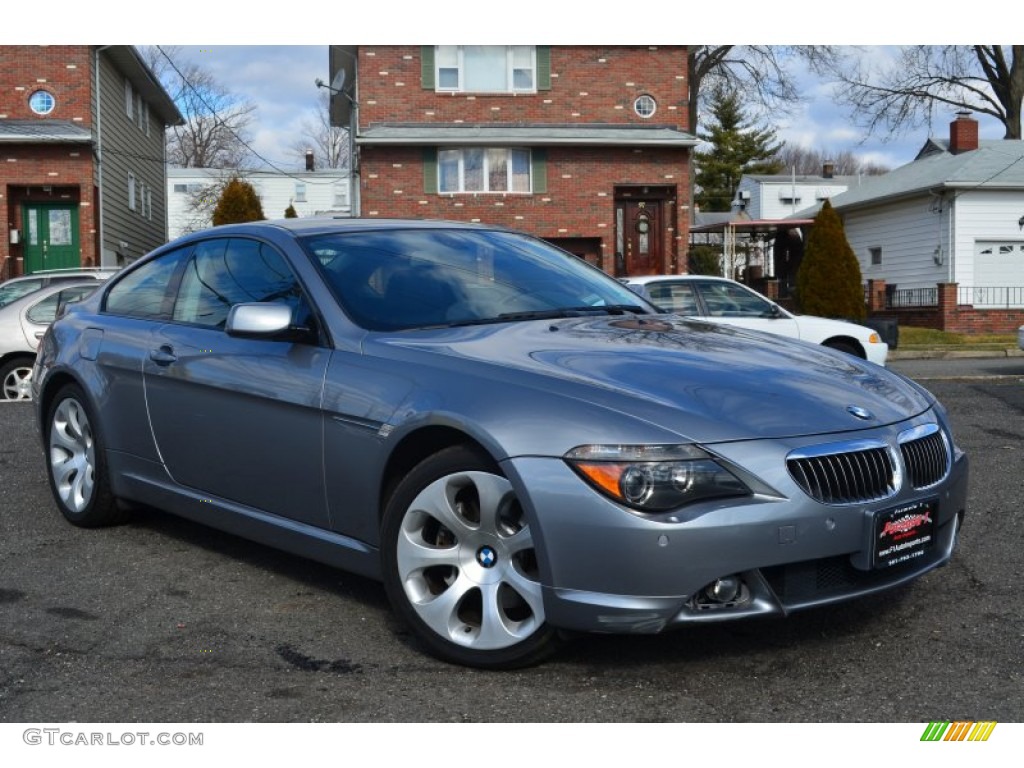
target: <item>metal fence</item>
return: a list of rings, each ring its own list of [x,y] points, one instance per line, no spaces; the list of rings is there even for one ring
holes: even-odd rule
[[[1024,308],[1024,287],[958,287],[958,305],[970,305],[976,308]]]
[[[934,307],[938,305],[938,288],[897,289],[893,286],[886,286],[886,307],[890,309],[901,308]]]
[[[989,287],[961,286],[958,290],[957,301],[958,305],[984,309],[1012,308],[1017,309],[1024,308],[1024,287],[1002,286]],[[885,305],[887,309],[908,308],[926,308],[938,306],[938,287],[927,288],[899,289],[889,284],[886,288],[886,298]]]

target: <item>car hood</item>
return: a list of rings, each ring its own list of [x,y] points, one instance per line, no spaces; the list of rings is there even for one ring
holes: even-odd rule
[[[927,410],[932,404],[924,392],[894,373],[854,357],[803,342],[673,317],[646,316],[621,318],[579,318],[422,331],[391,335],[378,339],[401,357],[412,356],[417,364],[453,369],[461,383],[485,378],[541,390],[547,395],[570,397],[651,422],[699,442],[782,437],[855,430],[903,421]],[[850,409],[863,409],[871,415],[866,419],[855,416]]]

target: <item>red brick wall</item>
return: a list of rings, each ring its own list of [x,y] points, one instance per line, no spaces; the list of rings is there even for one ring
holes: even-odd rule
[[[598,123],[669,125],[687,131],[687,55],[685,46],[552,46],[551,51],[551,89],[533,94],[450,94],[422,88],[420,46],[368,46],[359,48],[359,78],[360,126],[364,128],[376,122],[422,123],[426,122],[591,124]],[[637,96],[646,93],[658,100],[658,110],[647,120],[636,115],[632,105]]]
[[[421,147],[362,146],[360,150],[361,216],[402,217],[472,220],[512,227],[546,238],[601,238],[602,249],[601,267],[612,272],[615,246],[614,205],[616,188],[629,187],[639,196],[644,185],[675,190],[661,205],[668,209],[663,272],[685,271],[689,221],[689,150],[661,148],[547,146],[547,192],[527,195],[503,193],[443,195],[425,193]],[[667,126],[686,131],[686,51],[684,47],[552,47],[552,90],[528,94],[448,94],[422,89],[420,46],[373,46],[359,48],[359,121],[362,130],[376,123],[558,124],[571,125],[635,124],[647,127]],[[633,100],[646,92],[659,102],[655,116],[645,120],[634,113]]]
[[[872,279],[869,283],[869,293],[872,299],[869,303],[869,314],[892,317],[902,326],[920,327],[967,335],[978,334],[1015,334],[1020,326],[1024,324],[1024,309],[1012,309],[976,308],[970,305],[958,305],[958,283],[941,283],[937,285],[938,305],[933,307],[893,308],[888,310],[885,306],[885,281]]]
[[[41,119],[27,106],[30,94],[41,87],[55,96],[55,109],[43,119],[67,120],[87,129],[91,126],[91,58],[89,46],[1,46],[0,51],[0,118],[15,119]]]
[[[0,220],[3,226],[0,232],[0,278],[20,273],[21,245],[10,245],[10,229],[22,229],[21,202],[78,202],[80,206],[79,229],[83,264],[96,263],[95,242],[95,207],[91,145],[6,145],[0,145]],[[63,120],[87,130],[91,128],[91,58],[89,46],[2,46],[0,50],[0,119],[21,120]],[[55,108],[48,116],[41,117],[33,113],[28,105],[29,96],[38,88],[47,89],[55,98]]]

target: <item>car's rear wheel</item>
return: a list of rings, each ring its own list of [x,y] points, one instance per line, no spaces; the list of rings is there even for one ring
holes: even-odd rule
[[[29,357],[22,358],[18,357],[10,360],[0,366],[0,399],[9,401],[26,400],[31,400],[31,376],[34,359]]]
[[[84,527],[95,527],[123,522],[128,513],[119,506],[111,491],[100,432],[83,391],[77,384],[67,384],[57,394],[47,409],[45,432],[46,457],[49,481],[54,498],[63,515],[73,524]]]
[[[513,668],[536,663],[556,649],[559,635],[546,623],[533,534],[511,485],[490,458],[469,447],[458,446],[444,450],[422,462],[400,482],[387,504],[383,521],[382,557],[386,590],[397,613],[410,625],[430,652],[445,661],[485,668]]]

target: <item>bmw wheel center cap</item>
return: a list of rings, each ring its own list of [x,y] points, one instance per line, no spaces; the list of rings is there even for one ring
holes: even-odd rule
[[[491,568],[497,563],[497,553],[493,547],[484,545],[476,552],[476,561],[484,568]]]

